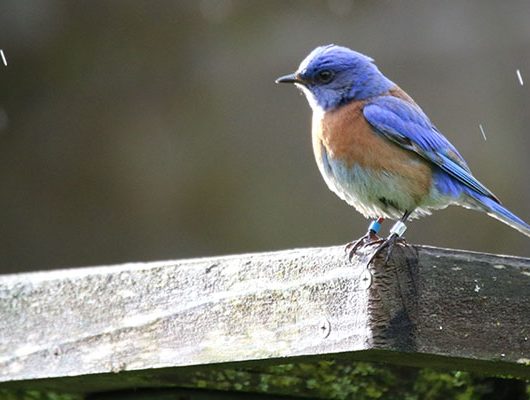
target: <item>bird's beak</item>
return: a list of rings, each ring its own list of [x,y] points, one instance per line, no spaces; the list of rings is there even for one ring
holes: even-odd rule
[[[280,77],[275,80],[276,83],[293,83],[304,84],[304,82],[298,77],[296,73],[294,73]]]

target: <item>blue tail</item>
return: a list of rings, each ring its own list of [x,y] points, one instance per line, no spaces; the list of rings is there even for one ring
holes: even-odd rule
[[[485,212],[490,216],[497,219],[522,233],[530,237],[530,225],[526,223],[500,204],[491,198],[475,192],[468,191],[469,198],[473,200],[474,205],[479,209]]]

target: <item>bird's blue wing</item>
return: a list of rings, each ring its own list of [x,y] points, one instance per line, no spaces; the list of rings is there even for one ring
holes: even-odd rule
[[[499,202],[495,195],[476,179],[472,175],[470,170],[463,158],[454,147],[433,125],[429,119],[417,105],[393,96],[381,96],[369,101],[364,105],[363,112],[364,116],[376,132],[402,147],[416,153],[428,161],[436,165],[448,174],[475,191]]]

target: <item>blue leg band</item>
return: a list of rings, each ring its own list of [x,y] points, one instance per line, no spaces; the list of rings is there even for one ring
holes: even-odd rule
[[[373,220],[369,226],[369,231],[373,231],[376,235],[378,233],[381,227],[381,224],[376,220]]]

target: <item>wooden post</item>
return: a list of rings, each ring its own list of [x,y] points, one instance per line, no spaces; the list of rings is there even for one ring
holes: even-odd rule
[[[367,268],[366,261],[369,254],[362,254],[349,263],[342,247],[304,249],[269,253],[52,271],[0,276],[0,388],[39,388],[81,393],[137,387],[195,386],[190,383],[195,372],[216,368],[253,367],[266,363],[308,362],[324,359],[352,359],[477,371],[492,375],[505,374],[530,378],[530,259],[414,246],[406,248],[397,247],[386,266],[380,258]]]

